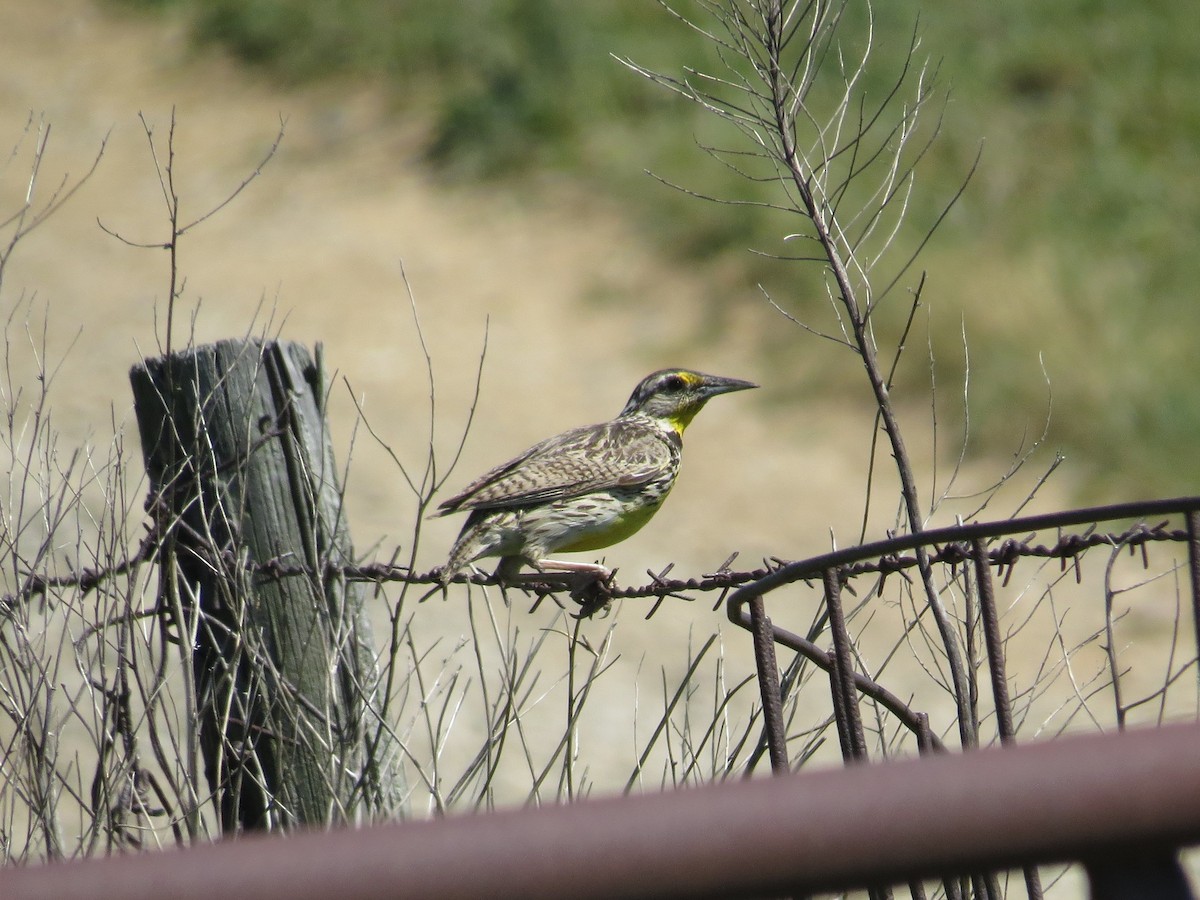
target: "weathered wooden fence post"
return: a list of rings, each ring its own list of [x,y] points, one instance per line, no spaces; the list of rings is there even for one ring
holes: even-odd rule
[[[323,375],[306,348],[295,343],[225,341],[146,361],[130,371],[135,407],[151,489],[152,513],[161,539],[160,602],[191,660],[191,687],[206,778],[218,799],[224,832],[361,820],[392,812],[398,778],[390,742],[377,743],[376,669],[360,584],[348,583],[340,572],[353,559],[324,412]]]

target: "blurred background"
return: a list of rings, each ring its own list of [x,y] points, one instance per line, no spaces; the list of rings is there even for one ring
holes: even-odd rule
[[[1051,384],[1056,402],[1050,438],[1073,456],[1072,468],[1095,495],[1195,490],[1195,468],[1177,463],[1191,457],[1200,428],[1200,399],[1192,387],[1200,257],[1192,247],[1199,220],[1200,49],[1189,37],[1190,7],[1181,0],[1160,0],[1135,8],[1111,2],[985,4],[905,0],[875,10],[873,57],[861,89],[876,101],[890,88],[916,33],[915,65],[924,65],[946,103],[937,140],[920,170],[902,254],[946,206],[982,148],[979,170],[918,266],[930,272],[928,299],[940,369],[953,378],[962,368],[960,328],[972,348],[974,426],[983,452],[1011,442],[1013,416],[1040,409]],[[670,353],[723,341],[725,323],[738,322],[763,355],[764,372],[793,399],[817,389],[826,397],[847,388],[852,402],[861,388],[854,365],[795,364],[796,335],[753,307],[758,283],[808,318],[825,302],[814,274],[754,257],[746,249],[778,254],[791,224],[754,209],[699,202],[647,180],[645,169],[692,190],[717,197],[778,199],[775,185],[751,185],[697,150],[693,142],[732,144],[728,128],[614,63],[615,56],[670,75],[717,69],[710,42],[652,2],[578,3],[532,0],[474,3],[448,14],[420,3],[375,0],[329,3],[299,0],[131,0],[131,6],[183,27],[189,47],[218,48],[278,86],[378,84],[390,119],[418,124],[420,163],[442,183],[483,185],[547,200],[545,180],[568,184],[618,211],[622,229],[666,264],[704,270],[710,290],[692,295],[691,313],[662,324],[640,320],[634,330],[654,352]],[[581,300],[644,308],[647,302],[620,283],[592,285]],[[867,29],[853,3],[842,28],[850,58]],[[677,10],[694,16],[702,4],[684,3]]]
[[[283,146],[255,185],[183,242],[184,305],[198,341],[262,330],[327,345],[329,364],[345,376],[385,440],[419,454],[426,435],[424,366],[400,270],[406,268],[440,384],[435,441],[452,447],[461,429],[485,333],[489,334],[476,437],[467,443],[462,479],[548,433],[611,415],[645,371],[679,363],[761,381],[765,390],[722,403],[703,418],[690,450],[711,475],[683,481],[672,506],[728,478],[735,495],[771,513],[771,540],[748,551],[802,556],[831,529],[853,532],[860,516],[869,396],[854,356],[796,329],[763,300],[763,289],[790,313],[821,328],[831,323],[819,271],[759,255],[794,252],[782,239],[796,224],[749,207],[711,204],[660,184],[645,171],[707,196],[768,199],[774,186],[747,183],[695,145],[736,141],[724,125],[621,65],[617,56],[669,75],[714,67],[712,46],[655,3],[498,0],[446,11],[395,0],[131,1],[43,5],[17,0],[7,7],[0,105],[12,153],[2,181],[6,204],[21,196],[33,137],[18,145],[30,115],[51,128],[39,190],[85,170],[108,136],[98,173],[60,215],[21,245],[8,271],[6,307],[19,295],[47,316],[48,354],[63,355],[59,426],[87,435],[126,419],[124,369],[163,340],[165,254],[126,247],[97,228],[97,220],[132,241],[162,241],[165,209],[139,112],[162,139],[176,113],[176,185],[186,217],[216,204],[254,168],[284,120]],[[938,380],[942,455],[956,457],[964,429],[961,399],[969,349],[969,461],[990,460],[974,490],[1049,427],[1046,445],[1068,456],[1054,481],[1073,502],[1195,491],[1200,395],[1194,388],[1200,257],[1191,247],[1199,216],[1200,61],[1182,3],[965,4],[891,2],[877,12],[867,96],[888,91],[918,30],[915,63],[928,65],[941,132],[921,164],[906,226],[893,252],[905,258],[955,195],[981,149],[980,165],[905,282],[927,271],[923,310],[900,371],[898,397],[918,414],[908,439],[930,432],[930,377]],[[351,489],[359,543],[396,532],[389,476],[355,469],[364,490]],[[899,295],[880,321],[903,321],[908,301]],[[88,352],[63,353],[77,334]],[[847,43],[866,32],[849,21]]]

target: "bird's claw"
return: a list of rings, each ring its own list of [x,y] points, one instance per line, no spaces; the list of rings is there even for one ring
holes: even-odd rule
[[[579,573],[570,593],[571,599],[580,604],[580,609],[574,616],[580,619],[589,618],[600,612],[607,614],[611,607],[613,599],[615,569],[604,575],[597,573]]]

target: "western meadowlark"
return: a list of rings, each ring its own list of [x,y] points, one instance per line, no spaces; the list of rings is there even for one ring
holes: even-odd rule
[[[758,387],[748,381],[708,375],[684,369],[664,369],[643,378],[618,416],[609,422],[575,428],[539,443],[475,480],[459,493],[440,504],[437,516],[468,510],[470,514],[439,576],[444,583],[479,558],[501,556],[497,578],[511,582],[524,562],[539,570],[554,569],[608,580],[611,572],[598,564],[549,560],[550,553],[591,551],[617,543],[639,530],[659,509],[675,481],[680,466],[683,431],[709,399],[718,394]]]

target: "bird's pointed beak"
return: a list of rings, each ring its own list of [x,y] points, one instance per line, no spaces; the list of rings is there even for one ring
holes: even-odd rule
[[[706,398],[720,394],[744,390],[758,388],[758,384],[739,379],[717,376],[706,376],[703,390]]]

